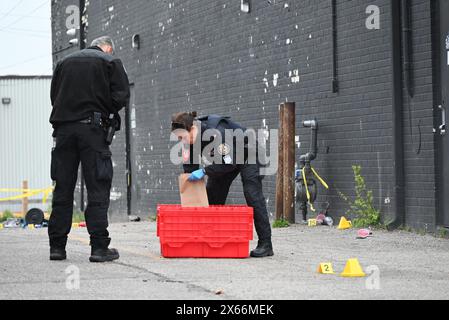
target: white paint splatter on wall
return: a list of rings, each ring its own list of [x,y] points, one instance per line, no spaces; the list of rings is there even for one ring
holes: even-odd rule
[[[276,87],[277,87],[279,76],[279,74],[274,74],[273,77],[273,86]]]
[[[296,69],[294,70],[289,72],[289,77],[291,78],[291,82],[294,83],[299,83],[300,80],[299,71],[300,70]]]
[[[121,192],[111,191],[110,196],[110,200],[112,201],[116,201],[120,199],[121,199],[122,195],[122,193]]]
[[[263,78],[263,81],[266,87],[269,88],[269,83],[267,78]]]

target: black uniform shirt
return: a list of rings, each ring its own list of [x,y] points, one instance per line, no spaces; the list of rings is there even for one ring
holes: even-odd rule
[[[223,117],[214,115],[203,117],[198,119],[201,121],[201,135],[196,138],[201,140],[201,155],[205,166],[204,168],[207,175],[213,177],[217,177],[222,176],[235,170],[240,163],[236,163],[238,159],[237,154],[242,148],[237,147],[237,139],[233,137],[232,142],[226,140],[225,142],[226,134],[225,130],[234,130],[241,129],[244,133],[247,129],[232,121],[227,117]],[[222,140],[216,142],[217,148],[212,148],[212,154],[208,155],[204,153],[204,148],[214,141],[213,138],[209,141],[202,141],[203,134],[209,129],[217,130],[220,134]],[[193,144],[189,148],[190,154],[183,166],[185,173],[191,173],[200,167],[197,160],[195,165],[194,157],[195,157]],[[220,163],[208,163],[203,159],[209,157],[209,161],[214,156],[213,152],[219,152]],[[247,146],[245,145],[244,149],[245,155],[242,156],[246,159],[247,157]]]
[[[109,115],[116,113],[128,103],[130,95],[129,82],[128,77],[121,61],[111,55],[104,52],[98,47],[91,47],[75,53],[68,56],[58,63],[55,69],[51,86],[51,100],[53,108],[50,119],[50,121],[55,127],[59,124],[87,119],[92,116],[93,112],[100,112],[104,118],[109,118]]]

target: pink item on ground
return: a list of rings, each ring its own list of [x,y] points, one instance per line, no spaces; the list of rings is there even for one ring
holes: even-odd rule
[[[316,218],[318,224],[323,224],[324,221],[326,217],[324,214],[319,214]]]
[[[358,229],[357,235],[357,239],[365,239],[369,237],[370,236],[372,236],[372,234],[371,230],[367,229],[360,229],[359,231]]]

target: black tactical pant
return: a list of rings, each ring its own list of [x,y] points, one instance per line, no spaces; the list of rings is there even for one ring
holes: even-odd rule
[[[231,184],[240,172],[243,186],[244,195],[248,206],[253,207],[254,211],[254,222],[259,241],[271,240],[271,230],[266,203],[263,193],[262,182],[263,176],[260,175],[259,169],[259,165],[255,164],[246,164],[242,165],[238,165],[237,169],[232,172],[220,177],[209,177],[207,183],[207,192],[210,205],[225,205]]]
[[[108,218],[107,214],[109,206],[110,192],[113,172],[110,148],[105,142],[105,129],[90,124],[76,123],[60,125],[56,131],[56,146],[52,152],[51,169],[51,175],[56,184],[52,201],[52,213],[50,218],[48,231],[51,247],[60,248],[65,248],[67,241],[67,237],[71,230],[74,199],[74,191],[77,181],[79,164],[81,163],[88,194],[88,203],[85,215],[87,227],[93,248],[108,248],[110,241],[108,230]]]

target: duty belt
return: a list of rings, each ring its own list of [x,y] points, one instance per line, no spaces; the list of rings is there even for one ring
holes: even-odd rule
[[[88,124],[92,124],[92,119],[90,118],[87,119],[81,120],[80,119],[79,123]]]
[[[103,119],[102,117],[97,119],[96,122],[93,117],[89,117],[89,118],[84,119],[77,122],[84,124],[92,124],[96,126],[102,127],[106,127],[107,125],[107,120]]]

